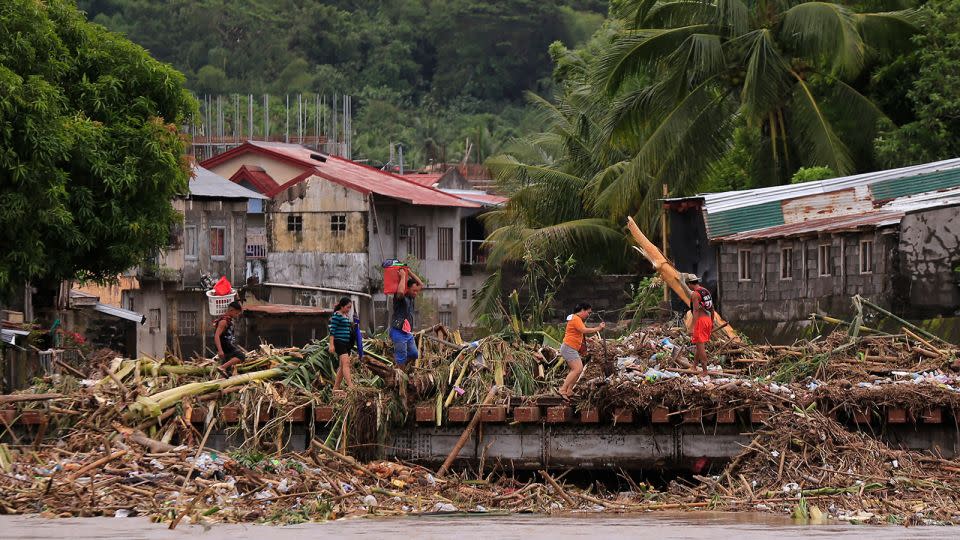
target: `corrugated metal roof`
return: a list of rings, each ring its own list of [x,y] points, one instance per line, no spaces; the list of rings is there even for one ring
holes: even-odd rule
[[[299,315],[316,316],[331,315],[333,311],[327,308],[309,306],[282,304],[260,304],[256,305],[244,305],[244,313],[268,315]]]
[[[784,217],[780,201],[771,201],[764,203],[747,207],[735,208],[720,212],[706,214],[706,225],[708,237],[712,238],[724,236],[746,230],[777,226],[784,224]]]
[[[465,200],[483,205],[485,207],[496,207],[501,206],[507,202],[509,198],[498,195],[493,195],[481,190],[471,190],[445,189],[441,188],[441,191]]]
[[[193,166],[194,177],[189,180],[190,196],[195,197],[202,197],[232,199],[266,199],[267,197],[220,176],[213,172],[200,166]]]
[[[0,329],[0,340],[5,343],[16,346],[18,338],[26,338],[30,333],[29,331],[25,331],[3,328],[5,329]]]
[[[434,186],[444,174],[436,173],[416,173],[414,174],[409,174],[399,175],[403,178],[421,185],[428,186]]]
[[[247,146],[261,149],[285,156],[315,170],[317,175],[363,193],[373,193],[417,205],[477,208],[478,204],[463,200],[438,190],[377,169],[334,156],[325,156],[322,162],[311,157],[316,152],[300,145],[294,144],[254,141],[250,141],[234,150],[239,150]],[[285,184],[282,188],[290,186]]]
[[[701,194],[696,197],[704,199],[708,212],[716,212],[773,201],[779,201],[844,189],[848,189],[907,177],[935,173],[960,168],[960,157],[926,164],[836,178],[813,182],[729,192]]]
[[[140,313],[109,305],[100,303],[98,303],[92,308],[96,311],[119,318],[135,322],[139,324],[143,324],[147,318],[144,315]]]
[[[853,214],[862,212],[868,202],[872,208],[874,202],[892,199],[901,196],[960,186],[960,157],[926,164],[805,183],[720,193],[702,194],[695,197],[667,199],[668,203],[692,200],[702,201],[708,237],[715,238],[812,218],[819,214]],[[798,207],[820,208],[809,218],[792,208],[788,217],[784,216],[783,205],[795,200]],[[852,192],[852,197],[840,204],[831,204],[832,196],[824,200],[820,197],[840,191]]]
[[[870,186],[870,190],[875,200],[886,200],[904,196],[946,189],[960,185],[960,168],[906,178],[885,180],[874,183]]]
[[[889,202],[882,207],[885,209],[907,212],[914,210],[929,208],[940,206],[948,206],[960,204],[960,187],[946,190],[901,197]]]
[[[864,229],[870,229],[899,224],[904,212],[880,210],[870,213],[853,215],[828,217],[810,220],[732,234],[719,239],[722,242],[746,242],[798,236],[805,236],[853,231]]]

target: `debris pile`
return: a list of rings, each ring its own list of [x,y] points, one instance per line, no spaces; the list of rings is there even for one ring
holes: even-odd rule
[[[698,477],[701,484],[693,490],[675,483],[673,491],[694,501],[717,500],[720,507],[771,509],[782,507],[801,518],[815,518],[822,512],[834,518],[873,523],[936,524],[960,522],[960,461],[949,461],[932,455],[893,449],[865,433],[848,431],[844,426],[816,411],[793,410],[778,414],[767,422],[768,427],[757,433],[748,447],[728,465],[720,475],[708,478]]]
[[[924,453],[894,450],[867,434],[852,432],[818,411],[828,401],[833,410],[870,411],[885,407],[960,409],[960,377],[953,370],[960,355],[958,348],[906,330],[901,335],[860,335],[841,332],[790,346],[758,346],[719,337],[709,345],[710,377],[703,377],[693,365],[689,340],[679,327],[656,323],[615,341],[589,341],[586,368],[573,399],[574,407],[647,409],[661,405],[677,413],[700,408],[705,415],[723,408],[761,407],[775,415],[770,424],[719,477],[701,477],[699,486],[676,485],[662,493],[637,485],[625,493],[578,489],[542,471],[538,481],[522,483],[511,477],[436,476],[420,466],[378,461],[390,430],[413,421],[411,411],[416,405],[434,408],[438,425],[452,406],[475,407],[489,397],[501,405],[558,404],[556,389],[567,372],[556,341],[544,333],[527,333],[521,339],[495,335],[469,343],[440,328],[417,334],[422,357],[406,372],[391,363],[389,342],[381,339],[365,340],[366,356],[354,373],[355,388],[334,394],[331,385],[337,364],[323,342],[283,350],[261,345],[232,377],[220,378],[212,360],[121,359],[102,352],[81,372],[75,367],[56,369],[28,391],[0,397],[0,466],[0,512],[54,515],[146,515],[175,524],[181,520],[294,522],[356,515],[445,512],[638,510],[680,508],[780,508],[814,501],[832,515],[872,521],[894,519],[912,522],[960,522],[957,507],[960,484],[950,478],[960,465]],[[323,423],[325,437],[311,439],[307,452],[290,451],[288,441],[291,422]],[[206,443],[215,425],[229,423],[227,454],[209,450]],[[46,418],[26,435],[11,428],[13,421],[31,414]],[[323,407],[331,413],[321,421],[314,413]],[[504,390],[491,397],[491,386]]]

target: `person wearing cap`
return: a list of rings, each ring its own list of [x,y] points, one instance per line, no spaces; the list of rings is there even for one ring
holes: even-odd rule
[[[712,297],[707,289],[701,286],[699,278],[694,274],[687,274],[686,282],[691,291],[690,302],[693,318],[692,336],[691,341],[696,346],[695,361],[700,364],[704,375],[708,374],[707,367],[708,363],[705,348],[705,344],[709,341],[713,328],[713,306]]]

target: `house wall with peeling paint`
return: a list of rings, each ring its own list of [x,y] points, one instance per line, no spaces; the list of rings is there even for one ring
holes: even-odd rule
[[[911,309],[907,316],[916,317],[926,317],[955,314],[960,308],[960,240],[960,205],[907,213],[902,220],[899,247],[899,262],[902,279],[899,284],[900,293],[909,304]]]

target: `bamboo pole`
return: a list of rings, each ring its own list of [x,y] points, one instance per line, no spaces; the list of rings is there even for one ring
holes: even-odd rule
[[[641,253],[650,263],[666,284],[688,307],[690,304],[690,296],[684,285],[680,274],[676,269],[664,256],[660,251],[640,230],[632,218],[628,217],[627,224],[632,236],[638,245]],[[740,338],[729,324],[714,309],[713,318],[715,324],[722,327],[727,336],[734,342],[740,342]]]
[[[906,327],[926,337],[940,342],[949,346],[951,345],[943,339],[901,318],[858,295],[856,296],[862,303],[887,316],[892,318]]]
[[[479,422],[481,413],[483,407],[491,403],[499,390],[498,385],[492,385],[484,400],[475,413],[471,421],[466,428],[437,473],[438,478],[444,476],[449,468],[462,450],[468,440]]]

